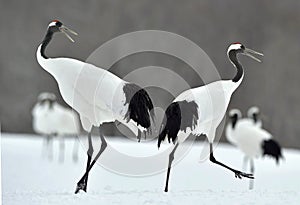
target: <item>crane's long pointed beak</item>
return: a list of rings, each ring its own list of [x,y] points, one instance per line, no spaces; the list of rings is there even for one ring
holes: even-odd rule
[[[265,56],[261,53],[248,48],[245,48],[244,53],[245,55],[250,57],[255,60],[259,62],[260,62],[262,61],[251,54],[261,55],[259,56]]]
[[[264,56],[264,54],[253,50],[248,48],[245,48],[246,52],[258,55],[263,56]]]
[[[60,27],[60,30],[71,42],[75,42],[72,38],[68,33],[69,32],[74,35],[78,35],[76,32],[63,25],[63,26]]]

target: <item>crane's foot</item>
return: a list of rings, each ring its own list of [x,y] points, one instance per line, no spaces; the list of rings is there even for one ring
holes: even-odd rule
[[[242,177],[251,178],[249,179],[254,179],[254,178],[253,174],[249,174],[239,171],[235,171],[234,174],[235,172],[235,177],[241,179]]]
[[[79,193],[80,190],[84,190],[82,191],[86,192],[87,186],[85,182],[78,182],[77,185],[75,192],[75,194]]]

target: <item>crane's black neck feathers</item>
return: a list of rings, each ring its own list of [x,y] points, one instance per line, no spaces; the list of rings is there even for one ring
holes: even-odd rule
[[[42,42],[41,48],[40,53],[41,51],[41,56],[45,58],[45,59],[49,59],[48,58],[45,54],[45,50],[47,46],[51,40],[53,36],[54,32],[49,29],[48,29],[46,34]]]
[[[258,114],[255,113],[251,116],[253,116],[253,120],[255,124],[256,123],[258,122]]]
[[[128,83],[124,85],[123,90],[126,100],[124,105],[128,105],[127,113],[125,114],[125,118],[128,122],[131,119],[139,125],[147,129],[150,129],[147,131],[151,131],[151,119],[154,121],[154,115],[153,104],[150,97],[146,91],[137,85],[132,83]]]
[[[192,130],[196,127],[199,116],[198,115],[198,105],[193,101],[189,102],[185,101],[177,101],[179,102],[174,102],[170,104],[165,112],[165,114],[161,127],[160,133],[158,139],[158,147],[160,147],[161,142],[165,140],[165,139],[168,134],[168,140],[170,143],[171,139],[173,143],[175,143],[179,130],[187,132],[186,131],[188,127]]]
[[[242,66],[237,59],[237,57],[238,51],[234,50],[230,50],[232,51],[229,51],[228,55],[230,60],[235,66],[237,70],[237,72],[235,76],[232,80],[232,81],[236,83],[237,82],[241,79],[244,73],[244,71],[242,67]]]
[[[49,103],[49,109],[53,109],[54,104],[56,101],[57,100],[49,99],[42,99],[44,100],[40,100],[38,103],[41,105],[45,105],[43,104]]]
[[[234,114],[234,115],[230,117],[230,118],[232,125],[232,129],[235,129],[235,127],[237,123],[238,119],[238,115],[236,114]]]

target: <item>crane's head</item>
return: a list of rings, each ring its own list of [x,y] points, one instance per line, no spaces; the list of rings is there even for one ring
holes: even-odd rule
[[[46,102],[48,104],[50,108],[52,108],[54,103],[56,102],[56,98],[55,94],[46,92],[42,92],[44,93],[39,94],[38,98],[38,102],[36,102],[40,105],[45,105]]]
[[[44,92],[40,94],[39,94],[38,98],[38,102],[45,102],[47,101],[52,102],[56,101],[56,97],[54,93]]]
[[[244,45],[239,42],[234,42],[236,43],[232,43],[228,48],[227,50],[227,54],[230,58],[230,53],[238,54],[239,53],[247,56],[250,57],[255,60],[259,62],[261,62],[262,61],[253,55],[253,54],[261,56],[263,56],[263,54],[253,50],[245,47]]]
[[[258,107],[254,106],[250,108],[249,107],[247,114],[248,118],[250,118],[254,120],[254,122],[257,122],[258,118],[260,114],[260,111]]]
[[[48,31],[55,33],[58,32],[62,32],[70,41],[74,42],[74,41],[68,33],[70,33],[74,35],[79,35],[76,32],[63,25],[63,23],[57,20],[54,20],[50,22],[48,26]]]
[[[229,117],[231,121],[232,125],[233,129],[234,128],[238,120],[242,118],[242,115],[240,110],[236,109],[231,109],[229,112]]]

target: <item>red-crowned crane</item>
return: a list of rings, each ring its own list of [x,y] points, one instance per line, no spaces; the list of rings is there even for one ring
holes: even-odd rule
[[[242,114],[240,110],[236,109],[232,109],[229,114],[232,113],[236,114],[236,118],[231,118],[233,124],[234,122],[235,124],[234,120],[239,120],[239,123],[244,125],[248,124],[251,126],[256,126],[261,128],[262,126],[262,121],[260,118],[260,111],[258,107],[254,106],[253,106],[249,108],[247,112],[247,118],[242,118]],[[232,128],[228,127],[226,129],[226,137],[228,141],[232,144],[235,144],[235,140],[230,134],[231,129]],[[249,160],[247,156],[245,155],[243,162],[243,170],[246,170],[248,160]]]
[[[78,148],[79,144],[76,137],[80,134],[80,127],[78,115],[72,110],[61,105],[56,101],[56,96],[52,93],[44,92],[39,95],[37,101],[32,110],[32,114],[33,120],[32,119],[33,130],[38,134],[45,136],[46,144],[46,150],[48,150],[48,157],[52,160],[52,143],[54,136],[58,136],[60,141],[60,156],[59,154],[60,161],[64,161],[64,147],[65,149],[64,141],[64,137],[69,136],[75,137],[73,149],[73,160],[77,162],[78,156]]]
[[[55,33],[64,33],[72,42],[73,40],[68,33],[77,35],[75,32],[65,26],[59,20],[52,20],[48,26],[46,34],[42,42],[38,47],[37,52],[37,59],[39,64],[54,77],[58,85],[61,95],[66,103],[79,113],[81,122],[84,129],[89,132],[88,136],[89,148],[87,152],[88,156],[87,165],[85,173],[78,182],[75,193],[77,193],[81,190],[86,191],[89,172],[95,163],[107,146],[104,136],[100,130],[101,148],[91,163],[93,149],[91,135],[91,130],[93,126],[99,126],[106,122],[113,122],[117,120],[125,125],[136,135],[150,128],[154,115],[152,102],[147,92],[137,85],[123,80],[109,71],[81,61],[76,59],[63,57],[53,58],[49,58],[45,53],[46,48]]]
[[[242,67],[237,58],[237,54],[243,54],[252,58],[257,61],[262,62],[251,54],[264,55],[262,54],[247,48],[242,44],[237,42],[230,45],[227,51],[228,58],[237,70],[236,74],[232,80],[221,80],[210,83],[206,85],[191,89],[185,91],[175,98],[175,99],[168,107],[165,112],[165,116],[163,121],[158,139],[158,146],[159,148],[161,143],[167,136],[169,141],[173,141],[174,147],[169,156],[168,168],[165,189],[166,193],[168,190],[169,177],[172,163],[174,158],[174,154],[179,144],[186,140],[189,135],[192,134],[198,136],[204,134],[208,139],[210,147],[210,161],[226,168],[234,173],[237,178],[247,177],[248,178],[253,178],[252,174],[248,174],[234,169],[216,160],[213,154],[213,144],[216,130],[225,115],[229,102],[234,91],[238,88],[242,81],[244,76],[244,72]]]
[[[281,148],[279,144],[275,141],[270,133],[262,128],[253,123],[248,121],[254,119],[241,119],[241,112],[237,109],[232,109],[229,113],[229,117],[230,121],[226,128],[226,136],[228,141],[242,151],[245,155],[244,161],[244,165],[249,159],[250,165],[250,172],[254,175],[254,158],[259,157],[268,156],[273,157],[277,164],[282,156]],[[249,189],[253,189],[253,180],[251,180],[249,185]]]

